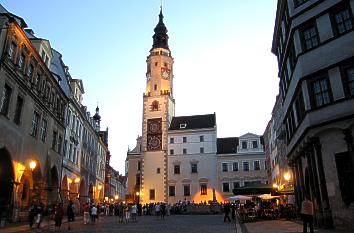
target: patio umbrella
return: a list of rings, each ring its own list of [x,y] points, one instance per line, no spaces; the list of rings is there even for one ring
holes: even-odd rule
[[[225,199],[231,201],[242,200],[252,200],[252,197],[245,196],[241,195],[235,195],[237,196],[232,196]]]
[[[264,200],[270,200],[274,198],[278,198],[280,196],[272,196],[269,194],[261,194],[263,195],[259,195],[258,197]]]

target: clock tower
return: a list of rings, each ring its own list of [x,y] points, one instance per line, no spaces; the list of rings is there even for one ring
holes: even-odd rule
[[[173,96],[173,59],[168,44],[168,40],[167,29],[163,21],[162,7],[159,16],[159,21],[154,30],[153,41],[153,45],[147,58],[146,85],[146,91],[143,97],[143,111],[142,134],[142,172],[140,192],[140,200],[142,203],[155,202],[167,202],[167,149],[168,129],[175,112],[175,102]]]

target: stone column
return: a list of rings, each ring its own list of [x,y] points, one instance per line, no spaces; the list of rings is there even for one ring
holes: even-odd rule
[[[333,223],[331,214],[327,190],[326,180],[324,171],[322,155],[320,142],[318,138],[314,138],[311,140],[314,148],[314,156],[317,159],[318,179],[320,191],[321,204],[323,217],[323,225],[327,226],[328,227],[332,227]]]

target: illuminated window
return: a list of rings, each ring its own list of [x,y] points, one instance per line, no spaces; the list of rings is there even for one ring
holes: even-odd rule
[[[203,195],[207,195],[207,184],[200,184],[201,193],[199,194]]]

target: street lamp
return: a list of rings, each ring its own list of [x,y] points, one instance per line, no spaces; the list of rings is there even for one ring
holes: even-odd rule
[[[288,172],[287,171],[284,175],[284,179],[287,181],[289,181],[291,177],[290,173]]]
[[[32,172],[34,172],[32,171],[36,168],[37,164],[36,161],[32,160],[29,164],[29,166]]]
[[[273,188],[277,189],[278,187],[278,186],[275,182],[273,185]]]

